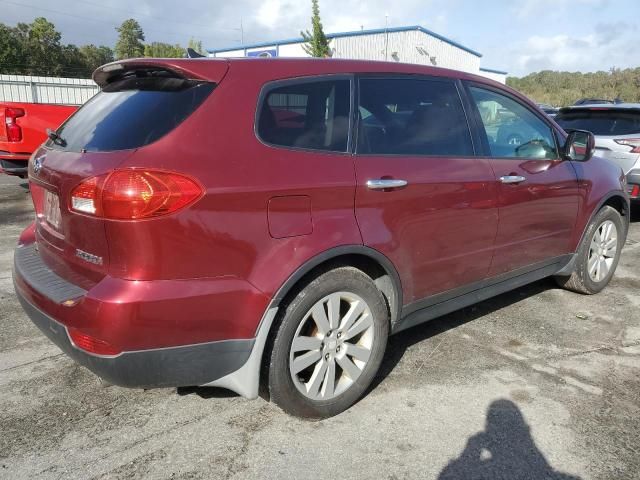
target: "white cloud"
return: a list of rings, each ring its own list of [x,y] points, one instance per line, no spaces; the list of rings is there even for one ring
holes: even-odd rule
[[[532,36],[512,50],[517,70],[513,73],[520,74],[541,70],[586,71],[607,70],[612,67],[636,67],[640,62],[640,55],[633,40],[637,36],[638,28],[634,25],[621,22],[611,24],[598,24],[593,32],[580,36],[572,36],[565,34],[558,34],[545,36],[541,35]]]
[[[640,65],[640,51],[637,47],[639,28],[633,17],[638,15],[639,0],[626,0],[615,3],[610,0],[513,0],[509,2],[479,2],[472,0],[359,0],[320,0],[322,21],[327,33],[384,27],[386,13],[391,27],[420,24],[484,54],[482,65],[506,70],[519,75],[542,69],[593,70]],[[14,7],[4,12],[3,23],[30,22],[38,15],[45,15],[63,34],[63,41],[80,45],[88,43],[114,45],[117,37],[115,27],[127,18],[134,17],[142,24],[147,40],[186,44],[191,37],[201,40],[205,48],[225,48],[241,44],[240,22],[242,18],[244,43],[260,42],[299,36],[300,30],[311,29],[311,0],[191,0],[178,5],[168,0],[111,0],[84,2],[73,0],[58,0],[54,10],[48,0],[27,0],[32,7]],[[605,24],[598,24],[598,18],[626,20]]]
[[[535,20],[539,20],[543,28],[545,24],[551,17],[557,18],[566,14],[567,10],[576,9],[580,9],[585,7],[604,8],[610,3],[610,0],[518,0],[513,2],[510,9],[514,15],[520,19]]]

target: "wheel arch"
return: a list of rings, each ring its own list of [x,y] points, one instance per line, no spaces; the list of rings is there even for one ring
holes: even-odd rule
[[[626,229],[624,233],[625,239],[629,229],[630,213],[630,203],[627,196],[622,191],[610,191],[600,200],[592,210],[585,224],[583,225],[581,234],[578,242],[576,245],[576,251],[582,243],[582,242],[590,224],[601,209],[606,206],[610,206],[619,212],[623,218],[623,221]]]
[[[309,259],[302,265],[286,280],[273,297],[268,308],[277,308],[286,303],[304,285],[319,274],[324,271],[342,266],[350,266],[360,269],[370,277],[384,296],[389,308],[391,325],[399,320],[402,304],[402,288],[399,275],[393,264],[385,255],[374,249],[361,245],[344,245],[327,250]]]
[[[399,320],[402,303],[402,290],[399,276],[393,264],[386,256],[374,249],[361,245],[346,245],[327,250],[309,259],[290,276],[277,291],[266,310],[257,328],[254,347],[247,361],[242,367],[226,376],[206,385],[229,389],[247,398],[252,399],[258,396],[261,385],[265,386],[263,381],[266,370],[265,353],[272,347],[273,329],[278,322],[277,318],[281,312],[281,308],[307,281],[324,270],[341,266],[353,266],[362,270],[373,279],[375,284],[385,297],[390,311],[391,326]],[[263,388],[263,394],[268,394]]]

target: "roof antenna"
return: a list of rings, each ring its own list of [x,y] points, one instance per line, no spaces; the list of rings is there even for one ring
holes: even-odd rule
[[[190,48],[190,47],[186,49],[186,52],[187,58],[202,58],[206,56],[197,52],[192,48]]]

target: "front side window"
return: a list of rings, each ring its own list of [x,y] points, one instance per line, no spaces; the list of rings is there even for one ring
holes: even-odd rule
[[[444,80],[397,78],[392,79],[378,78],[362,78],[359,83],[359,93],[358,154],[371,154],[442,156],[472,156],[474,152],[467,121],[456,86],[452,81]]]
[[[348,148],[350,104],[350,80],[323,80],[321,81],[305,81],[298,83],[292,83],[269,90],[263,98],[259,113],[257,131],[260,138],[266,143],[277,146],[339,152],[346,152]]]
[[[517,157],[539,159],[557,159],[558,155],[553,133],[551,128],[527,108],[509,97],[486,89],[471,87],[471,93],[479,112],[484,128],[492,157],[503,158],[510,158]]]

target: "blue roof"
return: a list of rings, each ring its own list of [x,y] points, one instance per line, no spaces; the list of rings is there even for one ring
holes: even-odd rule
[[[362,30],[347,32],[329,34],[325,35],[328,39],[355,36],[379,34],[387,32],[391,33],[396,32],[402,32],[416,30],[434,37],[478,57],[482,57],[482,54],[466,47],[450,39],[418,25],[412,26],[394,27],[366,30]],[[235,50],[251,49],[256,48],[300,43],[305,41],[302,37],[288,39],[235,46],[218,49],[208,49],[208,53],[220,53]]]
[[[507,75],[508,73],[509,72],[493,69],[480,67],[479,70],[485,72],[498,74]]]

